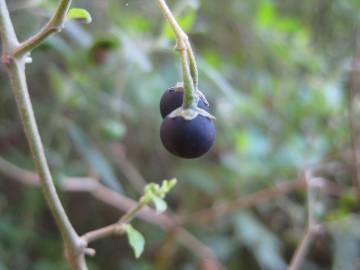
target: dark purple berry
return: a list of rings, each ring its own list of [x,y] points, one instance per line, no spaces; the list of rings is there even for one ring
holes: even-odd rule
[[[216,130],[212,119],[199,115],[197,117],[191,120],[186,120],[181,116],[173,118],[167,117],[163,120],[160,130],[160,135],[162,143],[169,152],[177,156],[184,158],[196,158],[201,156],[208,152],[215,140]]]
[[[183,96],[183,88],[181,87],[173,87],[175,88],[170,88],[165,91],[161,98],[160,103],[160,110],[162,118],[164,118],[173,111],[181,106],[182,106]],[[198,107],[205,110],[205,111],[209,111],[209,105],[207,104],[200,98],[198,102]]]

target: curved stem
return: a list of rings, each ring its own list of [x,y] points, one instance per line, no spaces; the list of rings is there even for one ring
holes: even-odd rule
[[[171,11],[167,5],[165,0],[156,0],[159,7],[165,18],[168,22],[173,30],[176,36],[176,47],[180,54],[182,69],[184,86],[183,107],[188,108],[197,104],[198,98],[199,98],[196,91],[198,86],[198,72],[195,57],[190,44],[188,37],[185,33],[181,28]]]
[[[55,32],[59,32],[62,30],[65,18],[66,15],[71,5],[72,0],[62,0],[59,5],[54,15],[44,27],[37,33],[23,42],[16,48],[15,48],[13,53],[15,57],[19,57],[25,54],[33,49],[39,45],[45,39],[51,34]]]

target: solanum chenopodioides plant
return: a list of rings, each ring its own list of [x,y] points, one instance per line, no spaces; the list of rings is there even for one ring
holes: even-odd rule
[[[9,12],[6,0],[0,0],[0,32],[2,47],[2,55],[1,59],[3,64],[6,68],[11,83],[11,87],[16,100],[17,106],[28,142],[44,196],[62,236],[64,244],[65,255],[73,270],[87,270],[86,255],[91,256],[95,254],[95,250],[88,248],[88,244],[95,240],[110,235],[127,233],[129,242],[135,251],[135,255],[139,256],[143,250],[144,242],[143,238],[140,233],[133,228],[129,223],[139,210],[152,201],[159,212],[166,210],[166,204],[163,198],[175,184],[177,180],[164,181],[162,185],[151,184],[146,186],[144,194],[133,209],[129,210],[117,223],[80,235],[77,233],[68,217],[57,193],[44,150],[31,101],[27,83],[25,70],[26,64],[31,63],[31,51],[44,41],[48,36],[62,30],[67,19],[75,19],[87,23],[91,22],[91,16],[87,11],[79,8],[70,9],[72,0],[60,0],[57,9],[46,25],[38,32],[21,43],[17,37]]]
[[[143,196],[139,200],[136,206],[125,214],[122,217],[119,221],[113,224],[97,230],[91,231],[83,235],[82,238],[87,244],[98,239],[103,238],[110,235],[117,235],[126,233],[128,237],[129,243],[133,249],[136,257],[139,257],[143,251],[144,247],[145,241],[141,233],[134,229],[132,225],[129,224],[136,214],[140,210],[147,205],[151,203],[154,205],[157,212],[160,213],[164,212],[167,208],[167,204],[164,200],[165,195],[175,186],[177,181],[175,178],[171,180],[164,180],[161,185],[151,183],[145,186]]]

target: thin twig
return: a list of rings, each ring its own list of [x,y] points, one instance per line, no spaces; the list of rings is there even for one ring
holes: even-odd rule
[[[83,235],[82,238],[88,243],[92,242],[96,240],[104,238],[108,236],[115,235],[119,235],[125,233],[126,229],[126,225],[125,223],[121,224],[115,223],[92,231],[90,231]]]
[[[190,66],[190,70],[194,85],[195,90],[199,90],[198,87],[198,69],[197,64],[193,50],[191,45],[189,39],[187,39],[186,43],[188,54],[189,62]]]
[[[178,218],[178,222],[183,225],[190,223],[208,223],[233,212],[258,206],[276,198],[282,196],[286,195],[305,188],[306,187],[306,183],[302,177],[297,179],[289,181],[285,181],[276,185],[275,187],[269,187],[232,201],[226,202],[221,203],[209,208],[203,209],[193,213]],[[342,194],[344,189],[336,184],[325,179],[322,179],[325,186],[326,190],[329,194],[336,195]]]
[[[127,212],[123,216],[119,221],[115,223],[102,228],[87,232],[87,233],[82,236],[82,237],[87,243],[112,235],[118,234],[122,234],[126,232],[126,226],[135,216],[142,208],[146,206],[148,202],[147,202],[143,197],[134,207]]]
[[[355,50],[351,69],[349,86],[348,113],[351,141],[352,160],[353,172],[353,184],[355,188],[355,196],[360,204],[360,159],[358,153],[358,149],[357,128],[356,121],[355,98],[358,86],[358,77],[360,73],[360,30],[359,28],[357,33],[356,38]]]
[[[296,250],[288,268],[288,270],[295,270],[299,269],[304,259],[304,258],[308,252],[309,249],[314,237],[317,233],[317,232],[308,229],[305,234],[300,244]]]
[[[323,227],[319,221],[317,217],[323,209],[321,198],[318,197],[319,190],[323,189],[325,183],[322,178],[314,178],[310,172],[306,172],[304,176],[306,181],[307,193],[307,202],[308,214],[307,223],[308,221],[307,229],[300,244],[296,250],[291,260],[289,265],[288,270],[298,270],[302,264],[308,253],[312,243],[315,237],[322,231]]]
[[[159,227],[164,230],[175,230],[178,242],[197,257],[203,260],[209,259],[216,262],[220,265],[215,256],[210,249],[189,232],[178,225],[178,217],[167,214],[157,214],[151,207],[146,206],[141,210],[139,211],[137,216],[143,220]],[[69,177],[61,181],[60,189],[69,192],[87,192],[98,200],[119,210],[127,213],[131,208],[132,210],[137,204],[137,202],[129,198],[110,189],[102,184],[96,179],[85,177]],[[0,173],[23,184],[33,186],[39,186],[39,180],[37,175],[30,171],[21,168],[11,163],[0,157]]]
[[[165,0],[156,0],[159,7],[163,15],[171,27],[175,34],[176,38],[176,49],[179,51],[182,69],[183,76],[184,90],[183,106],[186,108],[197,105],[198,99],[197,89],[198,81],[198,74],[196,62],[188,37],[184,31],[181,28],[168,6]]]
[[[214,220],[219,217],[230,213],[237,210],[242,209],[253,207],[261,204],[275,198],[288,194],[305,187],[305,181],[301,178],[295,180],[281,183],[274,187],[266,188],[259,191],[233,201],[219,204],[213,207],[206,209],[201,210],[197,212],[193,213],[188,216],[183,218],[182,222],[185,223],[191,222],[192,223],[206,223]]]
[[[66,15],[71,5],[72,0],[61,0],[61,1],[56,11],[53,16],[48,22],[40,31],[23,42],[13,51],[14,56],[19,57],[29,52],[42,43],[47,37],[53,33],[62,31]]]
[[[84,253],[86,247],[75,231],[63,207],[56,191],[50,170],[48,165],[40,135],[37,125],[27,85],[25,70],[26,59],[21,56],[36,46],[52,32],[48,30],[61,24],[70,5],[71,1],[67,0],[61,1],[59,6],[51,20],[44,29],[24,43],[18,46],[16,35],[8,10],[5,0],[0,0],[0,28],[3,47],[3,62],[6,67],[21,118],[23,126],[37,171],[40,178],[40,185],[44,196],[58,226],[64,241],[66,257],[74,270],[87,270]],[[17,52],[15,56],[14,51]]]
[[[1,0],[0,3],[0,31],[3,50],[3,61],[5,65],[9,59],[4,59],[5,56],[8,57],[7,55],[14,47],[18,46],[19,43],[15,32],[5,0]]]

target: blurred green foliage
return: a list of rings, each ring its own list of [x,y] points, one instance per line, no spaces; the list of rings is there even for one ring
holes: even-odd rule
[[[349,125],[347,116],[349,75],[357,30],[360,22],[360,2],[356,0],[311,0],[298,1],[258,0],[254,1],[236,0],[184,0],[168,1],[182,26],[189,34],[199,61],[200,87],[209,99],[218,130],[216,144],[210,153],[197,160],[181,160],[168,154],[162,146],[159,137],[160,116],[158,105],[161,93],[181,79],[178,56],[174,50],[174,37],[153,1],[137,0],[111,0],[95,1],[75,0],[73,6],[85,8],[90,11],[93,21],[89,26],[69,21],[63,33],[53,36],[32,53],[34,63],[28,66],[27,74],[35,110],[52,171],[59,181],[66,176],[99,175],[104,184],[135,199],[139,196],[118,165],[114,148],[120,149],[150,183],[177,176],[179,183],[169,198],[169,208],[180,213],[190,213],[223,201],[229,201],[282,181],[293,179],[307,166],[325,166],[336,163],[341,169],[323,170],[321,175],[345,187],[351,186]],[[275,200],[248,211],[237,211],[232,215],[222,217],[213,224],[190,226],[191,231],[212,249],[227,269],[284,269],[303,234],[306,218],[305,195],[300,193]],[[38,190],[24,187],[1,176],[0,187],[0,270],[49,269],[68,269],[61,254],[62,246],[58,232]],[[359,264],[359,218],[353,196],[346,192],[341,199],[329,196],[326,202],[329,228],[327,235],[314,243],[303,270],[337,269],[352,270]],[[145,253],[139,260],[135,259],[124,238],[107,239],[94,244],[98,255],[89,260],[92,269],[158,269],[161,247],[166,244],[167,235],[158,228],[143,221],[134,221],[146,239]],[[5,72],[1,72],[0,119],[0,154],[22,167],[33,167]],[[76,229],[82,232],[114,222],[119,216],[118,212],[84,194],[62,194],[63,199]],[[23,39],[38,30],[52,13],[58,1],[42,0],[8,0],[19,37]],[[190,252],[176,246],[170,269],[199,269],[199,263]]]

